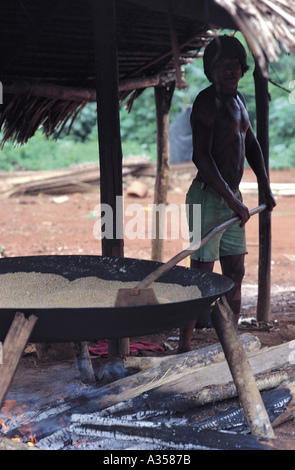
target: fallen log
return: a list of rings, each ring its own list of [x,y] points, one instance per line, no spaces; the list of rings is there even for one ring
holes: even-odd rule
[[[139,395],[155,388],[177,383],[186,377],[190,377],[199,370],[213,364],[217,364],[225,360],[221,344],[217,343],[211,346],[187,353],[166,357],[157,364],[137,374],[124,378],[109,385],[106,391],[106,400],[111,397],[114,398],[114,403],[106,403],[106,407],[118,402],[115,396],[119,393],[120,397],[119,402]],[[241,335],[241,341],[246,351],[257,351],[260,346],[259,340],[251,335]]]
[[[36,195],[40,193],[55,195],[89,191],[92,187],[96,187],[100,179],[98,164],[85,164],[58,170],[51,170],[31,172],[22,171],[20,172],[0,173],[1,186],[0,197],[2,199],[23,195]]]
[[[153,372],[160,371],[162,367],[167,371],[172,367],[179,367],[182,363],[182,367],[189,368],[198,368],[207,366],[211,364],[221,362],[225,360],[224,352],[220,343],[214,344],[206,347],[180,354],[161,357],[143,357],[129,356],[124,359],[124,366],[127,370],[130,369],[143,371],[153,367]],[[260,349],[261,345],[258,338],[251,334],[242,334],[240,337],[244,350],[248,353],[257,351]]]
[[[106,419],[96,415],[73,415],[70,431],[81,440],[95,437],[99,439],[104,437],[122,440],[134,441],[138,444],[143,442],[158,446],[158,448],[166,450],[277,450],[294,450],[295,446],[294,442],[285,440],[261,438],[251,435],[242,436],[237,434],[222,433],[217,431],[207,430],[200,431],[193,425],[184,425],[178,424],[173,426],[173,432],[169,423],[155,423],[147,421],[143,422],[132,422],[120,418],[114,419]]]
[[[100,411],[107,416],[113,413],[123,414],[143,412],[148,411],[155,412],[154,416],[167,414],[182,411],[228,398],[237,397],[237,390],[233,382],[229,368],[225,360],[220,363],[211,365],[194,370],[190,368],[183,378],[168,368],[163,368],[164,377],[152,374],[146,375],[146,371],[116,381],[100,388],[85,391],[85,395],[74,396],[67,399],[62,408],[57,407],[56,412],[43,420],[38,418],[30,425],[31,433],[39,440],[70,425],[72,413],[88,414]],[[295,367],[291,368],[289,360],[290,350],[290,343],[253,352],[248,355],[252,369],[255,374],[258,386],[261,391],[270,389],[277,386],[286,380],[295,381]],[[11,429],[6,436],[11,438],[17,436],[17,429]],[[145,384],[143,380],[149,380]]]
[[[163,369],[163,375],[153,368],[114,382],[100,389],[103,393],[102,397],[96,401],[96,411],[101,410],[128,400],[134,399],[144,394],[145,400],[150,403],[151,409],[158,404],[157,409],[183,410],[187,407],[196,407],[230,398],[237,397],[237,390],[226,360],[222,362],[193,370],[184,375],[174,374],[173,369]],[[271,348],[264,348],[256,352],[248,354],[249,363],[255,376],[260,391],[266,390],[276,387],[288,378],[288,367],[290,377],[294,372],[294,368],[290,367],[290,342]]]
[[[127,400],[118,403],[106,408],[101,412],[103,416],[108,416],[131,413],[137,416],[150,417],[154,417],[162,415],[169,415],[185,413],[209,404],[220,402],[237,397],[237,390],[233,381],[224,384],[214,383],[198,390],[181,393],[166,392],[162,394],[159,390],[151,390],[143,394]],[[256,381],[258,389],[262,392],[274,389],[285,383],[292,383],[295,379],[295,368],[264,374],[255,375]],[[169,403],[169,408],[166,404]]]
[[[52,195],[57,195],[70,194],[78,192],[88,192],[97,189],[100,182],[100,172],[98,163],[90,163],[88,164],[82,164],[62,169],[41,171],[0,172],[1,189],[0,190],[0,199],[4,199],[24,195],[36,195],[40,193]],[[138,175],[143,170],[148,168],[153,165],[145,160],[131,161],[130,162],[126,159],[123,165],[123,176],[130,174]]]
[[[275,428],[284,423],[294,418],[295,414],[295,384],[294,382],[284,387],[280,387],[265,393],[262,397],[265,406],[273,428]],[[195,428],[201,431],[206,429],[219,431],[223,430],[241,433],[250,432],[250,429],[241,407],[237,406],[233,406],[233,407],[202,420],[195,423]]]

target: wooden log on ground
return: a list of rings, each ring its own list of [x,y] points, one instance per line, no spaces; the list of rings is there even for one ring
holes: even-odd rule
[[[286,422],[294,419],[295,417],[295,384],[294,382],[291,384],[289,384],[285,386],[283,390],[285,391],[286,395],[288,395],[290,398],[283,413],[279,414],[275,419],[272,424],[274,428],[275,428]]]
[[[232,434],[209,430],[200,431],[193,425],[178,425],[171,427],[162,423],[142,422],[131,422],[122,418],[112,419],[106,419],[96,415],[73,415],[72,419],[71,432],[82,438],[87,439],[95,437],[100,438],[104,437],[132,441],[139,443],[148,443],[160,446],[167,450],[171,450],[175,449],[182,450],[248,450],[295,450],[295,445],[293,441],[282,441],[278,439],[257,438],[256,436],[250,435],[243,436],[238,434]]]
[[[108,385],[86,393],[82,396],[75,395],[72,399],[68,398],[66,410],[57,408],[56,413],[45,420],[38,420],[31,427],[32,434],[40,439],[46,437],[70,424],[72,413],[95,413],[100,411],[107,415],[114,413],[133,413],[147,409],[170,413],[182,411],[228,398],[237,397],[237,391],[227,363],[224,359],[222,362],[194,370],[191,368],[183,377],[175,372],[176,368],[162,368],[163,376],[157,373],[147,375],[145,371],[116,381]],[[253,352],[248,355],[251,367],[257,379],[257,383],[261,391],[270,389],[279,385],[284,381],[295,381],[295,367],[290,367],[290,342],[282,345]],[[17,434],[16,430],[12,430],[7,437],[13,437]]]
[[[175,393],[175,385],[171,384],[170,388],[164,386],[148,391],[143,394],[119,403],[104,409],[103,413],[107,415],[112,415],[118,413],[126,412],[135,414],[140,410],[143,415],[170,414],[183,413],[210,404],[230,399],[236,398],[238,396],[236,387],[233,381],[225,383],[219,383],[215,379],[215,383],[212,382],[206,386],[193,390],[190,383],[188,383],[188,392]],[[262,392],[274,389],[285,383],[291,382],[295,380],[295,368],[292,369],[263,374],[255,377],[258,389]],[[211,377],[211,381],[214,381],[214,373],[218,374],[219,370],[214,367],[214,372]],[[184,380],[182,384],[182,389],[185,390],[186,384]],[[165,407],[165,403],[169,403],[169,407]],[[207,375],[206,367],[203,372]]]
[[[32,332],[37,319],[33,314],[27,320],[22,312],[17,312],[5,339],[3,346],[2,357],[2,364],[0,364],[0,408],[1,408],[15,373],[23,352]]]
[[[158,400],[163,408],[166,399],[169,404],[168,408],[171,409],[173,398],[178,400],[189,395],[195,402],[195,406],[199,406],[228,398],[237,396],[237,390],[226,360],[219,363],[207,363],[208,367],[199,367],[195,363],[195,369],[191,367],[186,368],[186,372],[182,373],[186,360],[173,366],[164,363],[157,368],[152,368],[134,375],[116,381],[100,389],[101,397],[97,399],[93,398],[93,405],[97,411],[127,400],[137,397],[143,393],[154,396],[154,400]],[[264,348],[248,355],[250,365],[254,374],[258,376],[290,367],[290,342],[271,348]],[[267,378],[264,385],[267,389],[271,388],[272,384]],[[273,380],[273,387],[281,382]],[[262,383],[261,390],[265,389]],[[175,357],[181,358],[182,354]]]
[[[36,171],[0,172],[0,179],[1,183],[0,194],[0,199],[25,195],[37,195],[40,193],[52,195],[59,195],[70,194],[79,192],[83,193],[85,192],[96,191],[100,183],[100,169],[97,163],[85,163],[66,168],[54,170]],[[149,168],[153,168],[153,164],[143,159],[138,159],[138,161],[125,159],[123,167],[123,176],[130,174],[135,175],[141,175],[143,171]],[[149,173],[154,174],[153,169]]]
[[[263,400],[269,417],[272,423],[273,429],[281,424],[293,419],[295,412],[295,384],[293,383],[269,391],[263,394]],[[243,410],[240,406],[233,406],[228,409],[194,423],[198,430],[208,429],[221,431],[221,430],[241,433],[250,432],[250,428],[244,415]]]
[[[220,343],[216,343],[199,349],[191,351],[181,354],[157,357],[143,357],[131,356],[124,358],[124,367],[127,369],[136,369],[140,371],[146,370],[152,367],[160,369],[161,365],[167,370],[174,366],[179,366],[183,363],[183,367],[187,368],[191,367],[195,368],[204,367],[214,363],[221,362],[225,360],[224,352]],[[244,350],[248,353],[259,351],[261,345],[258,338],[254,335],[250,334],[242,334],[240,337]]]
[[[225,296],[222,296],[216,303],[211,315],[212,321],[224,351],[242,406],[252,434],[259,437],[274,438],[274,433],[269,418],[256,383],[254,375],[243,348],[238,334],[236,330],[234,316],[228,304]]]

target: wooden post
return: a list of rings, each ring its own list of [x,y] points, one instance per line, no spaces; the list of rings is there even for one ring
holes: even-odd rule
[[[252,434],[259,437],[274,438],[273,430],[267,413],[258,388],[256,383],[255,378],[238,334],[236,330],[234,316],[226,300],[226,296],[222,296],[217,302],[212,313],[212,322],[224,351],[225,356],[233,378],[244,413]]]
[[[17,312],[5,339],[1,356],[0,373],[0,408],[1,408],[13,378],[22,355],[37,320],[37,316],[31,315],[27,320],[23,313]]]
[[[158,86],[154,88],[155,92],[156,113],[157,131],[157,171],[154,196],[154,208],[161,204],[166,205],[169,180],[170,149],[169,136],[169,115],[172,98],[175,86],[175,84],[170,87]],[[163,262],[163,250],[164,240],[160,238],[160,231],[163,220],[160,216],[160,212],[157,211],[153,220],[154,225],[153,230],[154,237],[152,239],[152,249],[151,260]]]
[[[122,183],[122,152],[120,130],[120,123],[118,81],[118,61],[117,57],[115,0],[92,0],[96,80],[97,102],[97,114],[99,145],[100,177],[101,204],[106,204],[112,209],[113,217],[112,225],[113,231],[112,236],[102,239],[102,256],[119,257],[124,257],[123,207],[117,203],[117,197],[121,198],[123,194]],[[112,355],[119,355],[129,353],[129,340],[110,340]]]
[[[259,216],[259,259],[258,284],[257,321],[269,322],[270,318],[271,275],[271,211],[263,211]],[[256,63],[254,73],[256,104],[257,128],[257,138],[260,144],[264,156],[265,164],[268,174],[269,172],[269,104],[268,81],[262,74],[258,64]],[[259,190],[259,204],[263,203],[261,192]]]
[[[109,238],[103,238],[102,243],[102,255],[106,256],[123,257],[123,230],[120,224],[124,224],[121,215],[117,213],[116,196],[122,196],[122,152],[120,132],[119,100],[118,83],[118,66],[116,40],[115,0],[93,0],[93,14],[94,36],[97,101],[97,115],[99,146],[100,180],[101,204],[107,204],[112,208],[113,214],[113,236]]]
[[[96,382],[93,368],[88,348],[88,345],[86,341],[81,342],[75,342],[71,344],[75,352],[76,360],[77,367],[80,373],[80,377],[83,382],[90,383],[94,383]]]

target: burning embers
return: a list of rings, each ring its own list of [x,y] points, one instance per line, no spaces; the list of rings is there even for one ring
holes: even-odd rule
[[[18,404],[15,400],[6,400],[3,407],[1,409],[1,413],[2,419],[0,419],[1,432],[5,435],[9,434],[11,428],[17,427],[19,434],[17,434],[11,438],[14,441],[19,442],[23,442],[24,437],[28,445],[34,446],[37,442],[33,435],[32,435],[30,431],[30,427],[22,424],[23,423],[24,411],[27,405],[22,405]],[[29,438],[25,437],[29,435]]]
[[[150,449],[177,449],[196,448],[187,433],[183,433],[184,420],[179,418],[171,418],[168,412],[154,411],[149,410],[128,414],[130,402],[120,403],[107,409],[97,413],[82,414],[76,413],[71,414],[76,407],[80,408],[81,401],[73,397],[66,402],[62,399],[60,403],[53,403],[39,412],[27,411],[25,405],[18,405],[14,400],[8,400],[2,409],[0,423],[3,434],[13,440],[19,442],[25,442],[40,449],[49,450],[69,450],[78,448],[82,450],[117,450],[135,449],[139,450]],[[84,409],[87,405],[84,397]],[[175,431],[175,427],[180,429]]]

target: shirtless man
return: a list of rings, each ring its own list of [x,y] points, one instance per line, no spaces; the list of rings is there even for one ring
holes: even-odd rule
[[[201,204],[201,224],[202,238],[209,230],[237,214],[241,221],[214,237],[203,247],[191,256],[191,267],[212,271],[216,260],[220,260],[223,274],[233,280],[234,286],[227,294],[227,300],[235,316],[236,324],[239,318],[241,303],[241,286],[245,271],[244,260],[246,252],[245,225],[250,217],[248,208],[244,205],[239,187],[243,175],[245,158],[256,175],[259,186],[262,191],[267,208],[271,211],[276,204],[271,189],[261,149],[251,127],[243,95],[237,90],[239,81],[248,69],[245,49],[235,37],[224,36],[214,39],[207,47],[204,54],[204,72],[212,84],[198,95],[192,108],[191,121],[193,140],[193,161],[199,171],[188,191],[186,202],[189,207],[193,204]],[[191,336],[196,322],[194,321],[181,328],[178,353],[191,350]],[[189,227],[191,232],[193,225],[189,216]]]

